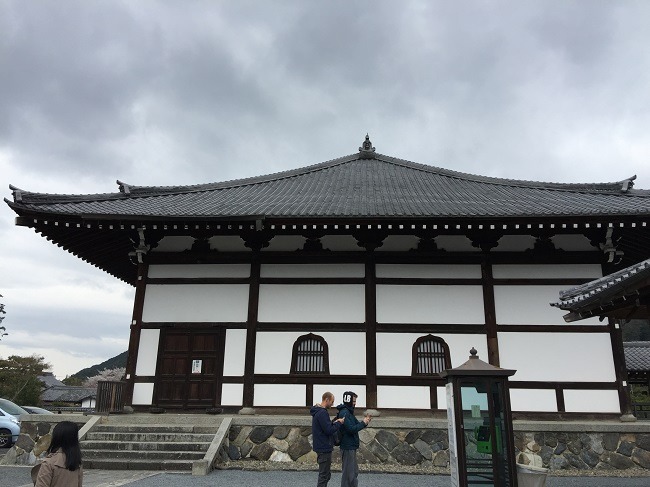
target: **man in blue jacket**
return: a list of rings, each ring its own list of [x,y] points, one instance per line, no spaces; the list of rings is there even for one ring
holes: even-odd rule
[[[342,431],[342,437],[340,446],[342,457],[342,474],[341,487],[358,487],[358,467],[356,453],[359,446],[359,431],[367,426],[372,418],[367,414],[361,422],[354,415],[354,410],[358,395],[351,391],[346,391],[343,396],[343,404],[336,407],[339,411],[338,416],[344,419]]]
[[[319,465],[319,471],[317,487],[326,487],[331,477],[331,467],[333,444],[332,436],[340,428],[344,421],[343,417],[331,422],[328,411],[335,401],[334,395],[330,392],[325,392],[322,396],[322,402],[313,406],[310,410],[312,417],[312,437],[313,449],[317,454],[317,461]]]

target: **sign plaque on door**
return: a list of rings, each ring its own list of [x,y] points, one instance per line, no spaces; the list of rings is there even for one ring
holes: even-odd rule
[[[202,371],[202,360],[193,360],[192,363],[192,374],[200,374]]]

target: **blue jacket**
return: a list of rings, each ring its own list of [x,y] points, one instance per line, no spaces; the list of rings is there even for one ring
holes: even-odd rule
[[[364,421],[359,421],[354,415],[354,408],[341,404],[337,408],[339,411],[339,417],[345,418],[342,431],[343,431],[340,447],[341,450],[355,450],[359,448],[359,431],[367,426]]]
[[[310,412],[312,416],[312,436],[313,450],[318,453],[323,453],[332,452],[333,448],[333,440],[332,435],[341,427],[340,423],[332,423],[327,409],[323,408],[319,403],[311,407]]]

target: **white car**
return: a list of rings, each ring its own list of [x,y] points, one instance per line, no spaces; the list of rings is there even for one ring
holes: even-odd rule
[[[29,414],[19,406],[8,400],[0,398],[0,448],[5,448],[10,446],[17,440],[20,430],[20,414]]]

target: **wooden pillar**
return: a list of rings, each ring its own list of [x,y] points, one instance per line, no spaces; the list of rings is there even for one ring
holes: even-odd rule
[[[481,264],[483,298],[485,319],[485,327],[487,343],[488,357],[489,364],[498,367],[500,366],[499,349],[497,330],[493,275],[492,266],[486,255]]]
[[[376,270],[374,258],[374,252],[368,251],[365,264],[365,304],[366,326],[366,408],[377,408],[377,361],[376,338]]]
[[[243,407],[248,407],[252,408],[254,403],[254,378],[256,347],[256,339],[259,303],[260,271],[260,263],[259,256],[257,251],[253,251],[254,255],[251,261],[251,270],[249,294],[247,325],[243,395]]]
[[[130,334],[126,370],[125,372],[127,385],[126,389],[125,404],[131,405],[133,398],[133,392],[138,355],[142,323],[142,319],[145,296],[147,275],[148,275],[148,264],[138,263],[135,297],[131,323],[130,328]]]
[[[631,399],[629,393],[629,389],[627,386],[628,377],[626,368],[622,335],[622,329],[619,323],[614,318],[608,318],[609,329],[617,384],[621,414],[625,415],[632,414]]]

